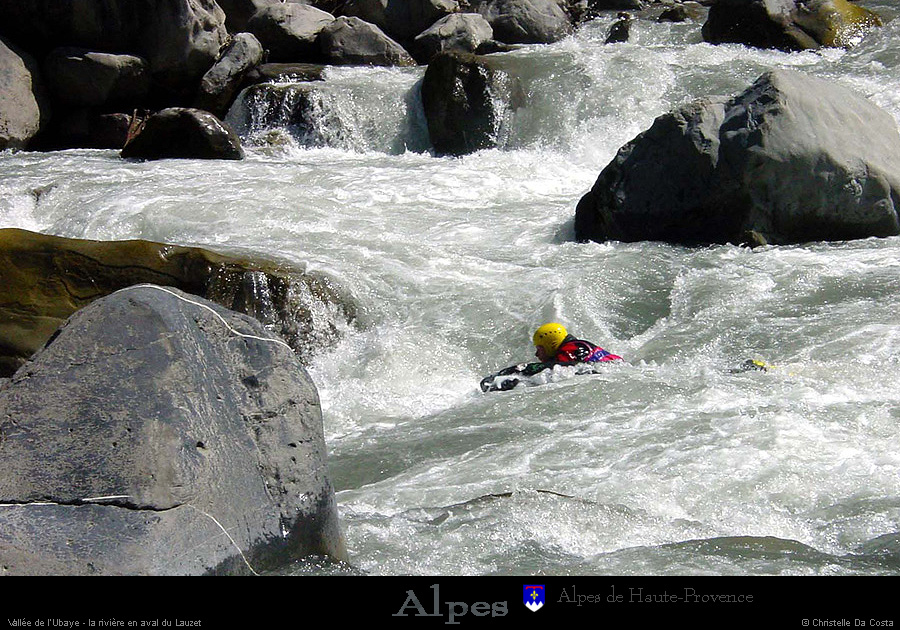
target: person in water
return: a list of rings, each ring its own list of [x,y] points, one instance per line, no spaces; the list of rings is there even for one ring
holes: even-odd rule
[[[588,363],[621,360],[620,356],[613,354],[597,345],[585,340],[579,339],[568,333],[565,327],[558,323],[552,322],[540,326],[532,337],[536,350],[535,355],[539,361],[549,367],[556,364],[563,364]]]
[[[588,341],[574,337],[561,324],[553,322],[542,325],[532,336],[539,362],[515,365],[483,378],[480,385],[482,391],[504,391],[514,388],[520,381],[519,377],[530,377],[558,365],[574,365],[622,360],[620,357]]]

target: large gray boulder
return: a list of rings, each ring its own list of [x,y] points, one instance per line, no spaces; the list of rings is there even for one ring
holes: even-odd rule
[[[0,0],[0,33],[39,58],[54,48],[63,46],[80,47],[92,50],[140,55],[148,60],[154,80],[176,95],[195,90],[196,83],[214,62],[227,37],[224,13],[214,0],[67,0],[63,2],[56,0]]]
[[[739,242],[783,244],[823,240],[842,240],[900,234],[900,135],[893,117],[850,89],[796,71],[780,70],[764,74],[750,88],[732,99],[701,99],[656,119],[651,127],[623,147],[576,207],[575,228],[578,240],[655,240],[686,244]]]
[[[244,155],[239,138],[232,128],[220,120],[212,113],[194,108],[171,107],[162,110],[149,117],[143,124],[139,131],[128,140],[121,152],[122,158],[157,159],[181,158],[192,159],[225,159],[238,160],[243,159]]]
[[[258,573],[312,555],[347,561],[327,466],[320,405],[315,387],[291,349],[256,321],[177,290],[142,284],[97,300],[71,317],[52,342],[0,389],[0,564],[7,575],[178,575]]]
[[[870,28],[881,25],[881,19],[875,12],[843,0],[718,0],[710,8],[707,20],[702,29],[703,38],[710,43],[738,43],[761,48],[774,48],[789,51],[818,48],[822,46],[845,47],[857,43]]]
[[[359,18],[342,16],[324,28],[319,35],[318,44],[322,55],[326,63],[336,65],[406,66],[416,65],[415,60],[400,44],[389,37],[376,26]]]
[[[46,123],[49,116],[49,110],[36,61],[30,55],[0,39],[0,149],[24,149]]]
[[[231,104],[244,81],[251,71],[261,64],[264,54],[263,48],[257,38],[249,33],[238,33],[233,39],[218,61],[202,78],[195,103],[195,107],[209,111],[221,119],[225,117]]]
[[[557,0],[473,0],[470,4],[473,10],[478,12],[491,24],[496,40],[509,44],[539,44],[556,42],[573,33],[573,27],[570,19]]]
[[[493,42],[493,30],[490,25],[479,13],[456,13],[440,19],[429,28],[416,36],[410,50],[419,62],[426,64],[438,53],[453,51],[475,53],[481,48]]]
[[[78,107],[123,108],[123,111],[145,106],[151,83],[151,78],[148,62],[143,58],[133,55],[102,53],[79,48],[64,47],[55,49],[48,54],[43,63],[44,78],[55,103]]]
[[[341,6],[341,15],[357,17],[377,26],[391,38],[406,46],[412,39],[442,18],[459,10],[459,0],[346,0]]]
[[[282,0],[217,0],[217,4],[222,8],[226,16],[225,24],[229,32],[235,34],[247,31],[249,21],[256,12],[269,6],[282,3]]]
[[[331,14],[313,7],[297,3],[284,3],[263,7],[253,15],[248,24],[248,31],[254,34],[262,45],[268,52],[268,62],[289,62],[312,61],[317,59],[318,49],[316,43],[319,32],[335,20]]]

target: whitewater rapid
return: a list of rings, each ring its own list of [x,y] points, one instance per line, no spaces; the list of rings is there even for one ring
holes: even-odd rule
[[[502,58],[522,76],[527,106],[511,112],[498,131],[499,148],[457,158],[432,157],[416,91],[423,69],[337,69],[326,71],[320,123],[312,136],[298,137],[288,129],[243,129],[247,158],[239,162],[125,162],[111,151],[0,154],[0,224],[66,236],[107,240],[132,238],[264,253],[325,273],[359,304],[359,319],[344,328],[342,341],[316,355],[309,368],[322,400],[329,464],[353,567],[295,566],[286,573],[445,574],[896,574],[900,525],[900,390],[900,238],[751,249],[729,246],[685,248],[652,243],[575,243],[571,236],[575,204],[619,148],[667,110],[697,96],[738,93],[769,67],[791,67],[840,82],[861,92],[900,120],[900,57],[896,19],[849,51],[785,53],[703,44],[696,24],[636,23],[629,43],[603,46],[611,16],[552,46],[523,48]],[[486,395],[477,386],[483,375],[531,358],[533,328],[552,319],[627,359],[603,373]],[[769,372],[730,372],[748,357],[775,365]]]

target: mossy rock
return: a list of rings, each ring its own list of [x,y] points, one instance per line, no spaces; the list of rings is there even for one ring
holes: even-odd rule
[[[210,300],[232,310],[254,316],[284,338],[304,361],[340,337],[341,331],[356,322],[357,310],[354,301],[326,278],[286,264],[261,258],[234,256],[203,249],[138,240],[105,242],[49,236],[18,229],[0,229],[0,284],[4,289],[0,304],[0,376],[9,376],[49,340],[59,327],[72,313],[99,298],[133,285],[148,283],[174,287]]]

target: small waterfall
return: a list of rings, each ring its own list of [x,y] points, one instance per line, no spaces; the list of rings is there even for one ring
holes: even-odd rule
[[[340,339],[357,321],[357,306],[350,296],[342,293],[324,276],[305,274],[272,274],[261,271],[246,271],[222,265],[210,280],[206,293],[209,298],[231,309],[254,317],[285,339],[304,363]]]
[[[430,145],[418,93],[418,69],[330,68],[325,74],[325,81],[308,81],[265,83],[248,87],[240,94],[226,118],[249,147],[267,147],[289,145],[305,148],[332,148],[360,153],[373,151],[396,155],[407,151],[426,152]]]

